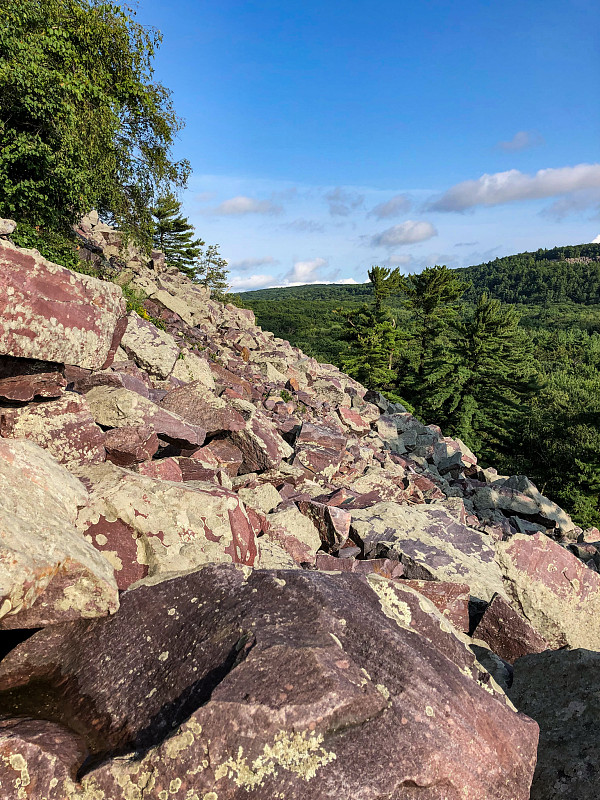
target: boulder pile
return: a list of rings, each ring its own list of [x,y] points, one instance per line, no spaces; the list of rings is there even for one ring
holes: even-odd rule
[[[129,250],[116,284],[70,271],[10,242],[13,225],[0,221],[0,302],[0,720],[0,796],[9,800],[272,800],[514,800],[599,796],[600,776],[591,763],[591,743],[570,742],[565,712],[582,718],[572,729],[582,739],[596,699],[579,671],[595,669],[600,650],[600,532],[582,530],[524,476],[507,477],[480,467],[469,448],[343,374],[256,326],[253,312],[216,301],[154,253],[150,261]],[[120,235],[91,215],[79,227],[85,260],[119,265]],[[544,675],[577,698],[576,707],[549,694]],[[142,298],[129,313],[119,282]],[[589,796],[579,787],[592,780]]]

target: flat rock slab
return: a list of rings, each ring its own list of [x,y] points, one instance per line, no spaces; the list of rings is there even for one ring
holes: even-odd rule
[[[142,425],[110,429],[106,433],[104,443],[108,460],[117,465],[125,467],[151,460],[153,455],[158,451],[159,445],[158,436],[152,427]]]
[[[195,382],[168,392],[166,396],[160,402],[161,407],[179,416],[189,423],[204,429],[210,434],[228,431],[237,431],[245,429],[246,423],[242,415],[200,382]]]
[[[492,651],[505,660],[512,664],[517,658],[533,653],[539,653],[549,649],[549,645],[543,637],[533,628],[531,624],[513,609],[501,596],[497,595],[486,609],[473,634],[474,637],[487,643]]]
[[[47,452],[32,442],[0,439],[0,628],[34,628],[83,617],[91,617],[113,613],[119,607],[118,595],[112,565],[81,537],[74,524],[79,508],[87,503],[87,493],[83,485]]]
[[[469,634],[469,610],[470,590],[468,585],[439,581],[413,580],[404,580],[403,584],[417,591],[432,602],[435,607],[460,631]]]
[[[137,426],[151,427],[162,439],[181,447],[195,447],[203,444],[206,436],[206,430],[196,425],[191,424],[175,414],[161,407],[148,398],[128,389],[104,385],[96,387],[87,392],[85,398],[96,422],[102,426],[114,428]]]
[[[67,383],[63,375],[59,372],[41,373],[17,376],[0,379],[0,398],[7,400],[21,402],[27,402],[36,398],[57,398],[63,396]]]
[[[505,595],[500,569],[494,558],[495,552],[484,535],[462,524],[443,507],[434,505],[406,506],[383,501],[365,509],[353,510],[351,532],[363,542],[364,552],[370,557],[395,556],[404,563],[406,578],[433,579],[468,585],[472,595],[484,600],[491,600],[495,592]]]
[[[124,593],[120,613],[105,621],[77,623],[39,632],[10,653],[0,666],[0,714],[38,717],[79,733],[92,753],[107,760],[85,770],[80,787],[71,785],[60,770],[51,800],[101,797],[122,800],[147,793],[149,777],[154,798],[177,796],[228,800],[285,798],[291,800],[324,800],[389,798],[527,800],[535,761],[538,732],[536,723],[515,712],[448,623],[423,607],[423,597],[379,576],[333,575],[297,570],[249,570],[213,564],[200,571]],[[137,752],[135,760],[118,756]]]
[[[121,289],[114,284],[71,271],[46,260],[35,250],[22,249],[5,240],[0,240],[0,350],[7,355],[71,364],[90,369],[98,369],[109,365],[123,333],[126,305]]]
[[[76,525],[79,530],[114,566],[119,588],[124,589],[144,577],[192,569],[209,562],[232,562],[252,565],[256,556],[254,533],[241,502],[233,492],[211,483],[186,484],[156,479],[122,469],[111,464],[79,470],[78,474],[90,489],[88,504],[79,513]]]
[[[521,613],[553,649],[564,646],[587,648],[591,650],[600,650],[600,575],[590,569],[573,554],[542,533],[532,535],[517,534],[508,541],[496,543],[497,559],[503,574],[507,594]]]
[[[239,470],[241,474],[252,472],[261,472],[278,467],[282,459],[287,458],[293,453],[293,449],[279,434],[276,426],[262,412],[258,411],[247,420],[245,429],[231,432],[228,437],[241,453],[243,459]]]
[[[564,650],[529,655],[515,661],[512,687],[508,691],[511,698],[522,711],[537,721],[540,727],[540,739],[537,764],[531,790],[531,800],[596,800],[600,795],[600,763],[597,756],[600,746],[600,727],[598,723],[598,676],[600,672],[600,653],[582,649]]]
[[[104,445],[104,433],[95,422],[85,397],[68,391],[62,398],[46,402],[33,403],[20,408],[0,409],[0,436],[5,438],[28,439],[45,448],[59,461],[67,467],[104,462],[106,455]]]

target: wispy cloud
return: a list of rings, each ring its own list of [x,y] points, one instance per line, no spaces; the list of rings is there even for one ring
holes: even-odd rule
[[[523,130],[516,133],[511,140],[497,142],[497,148],[506,152],[514,152],[538,146],[544,144],[544,139],[538,131],[533,130],[527,131]]]
[[[282,207],[268,200],[260,200],[243,195],[239,195],[223,202],[212,211],[213,214],[228,216],[234,215],[261,214],[274,215],[282,212]]]
[[[329,206],[329,213],[333,216],[349,216],[352,211],[360,207],[364,201],[364,195],[337,187],[325,194],[325,198]]]
[[[299,218],[287,223],[282,223],[280,227],[288,230],[297,232],[318,233],[324,232],[325,228],[323,224],[313,220],[307,219]]]
[[[557,221],[561,221],[569,216],[583,212],[595,207],[596,211],[600,210],[600,186],[596,189],[583,190],[561,197],[556,200],[540,212],[541,215]]]
[[[399,194],[384,202],[380,203],[369,211],[368,216],[373,216],[378,219],[391,218],[401,215],[409,210],[412,204],[410,198],[405,194]]]
[[[319,279],[319,271],[328,263],[324,258],[316,258],[312,260],[295,262],[292,269],[285,276],[286,280],[294,283],[298,282],[305,283]]]
[[[459,242],[454,244],[454,247],[463,247],[474,246],[478,244],[478,241],[474,241],[470,242]]]
[[[248,259],[244,259],[236,261],[231,261],[229,264],[229,269],[234,270],[245,271],[259,267],[278,263],[277,260],[270,256],[265,256],[267,257]]]
[[[388,247],[392,248],[398,246],[413,244],[427,240],[437,235],[437,230],[432,224],[426,221],[419,221],[409,220],[391,227],[378,234],[371,237],[370,244],[375,247]]]
[[[578,191],[600,188],[600,164],[580,164],[572,167],[554,168],[540,170],[533,175],[527,175],[515,169],[499,173],[482,175],[479,179],[466,181],[453,186],[441,196],[430,201],[427,208],[432,211],[459,212],[478,206],[491,206],[518,201],[556,196]]]
[[[229,286],[232,291],[239,291],[263,288],[273,285],[276,279],[273,275],[267,274],[253,274],[255,275],[235,277],[230,279]]]

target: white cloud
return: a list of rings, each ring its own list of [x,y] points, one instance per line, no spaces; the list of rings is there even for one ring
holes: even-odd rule
[[[409,210],[411,206],[411,199],[405,194],[400,194],[393,197],[389,200],[378,204],[369,212],[368,216],[374,216],[378,219],[388,218],[398,216]]]
[[[229,262],[229,269],[234,270],[244,271],[262,266],[278,263],[277,260],[270,256],[259,258],[252,258]]]
[[[238,195],[223,202],[213,210],[213,214],[229,216],[231,215],[260,214],[280,214],[283,208],[267,200],[260,201],[254,198],[242,195]]]
[[[599,235],[595,237],[595,238],[591,240],[591,243],[599,243],[600,245],[600,233]]]
[[[514,152],[544,144],[544,140],[539,132],[532,130],[530,131],[518,131],[511,140],[498,142],[497,146],[498,148],[507,152]]]
[[[371,246],[395,247],[425,241],[437,235],[437,231],[431,223],[424,221],[419,221],[409,220],[400,224],[393,226],[374,236],[370,240]]]
[[[409,255],[401,254],[393,254],[381,261],[381,265],[388,267],[407,267],[413,264],[413,257]]]
[[[276,279],[274,276],[263,274],[255,274],[250,276],[241,276],[231,278],[229,283],[231,291],[237,291],[264,288],[273,284]]]
[[[282,229],[286,229],[297,232],[315,233],[324,232],[325,226],[321,223],[308,219],[298,218],[288,223],[284,223],[280,226]]]
[[[361,206],[364,201],[364,195],[342,189],[341,187],[337,187],[324,195],[329,205],[329,213],[333,216],[349,216],[351,212]]]
[[[296,283],[304,284],[310,282],[319,282],[318,278],[319,270],[328,263],[324,258],[314,258],[316,259],[305,261],[299,261],[295,262],[293,268],[286,274],[285,279],[293,284]]]
[[[560,197],[540,212],[541,215],[557,221],[561,221],[571,215],[586,211],[595,206],[600,208],[600,187],[594,189],[579,191]]]
[[[540,170],[532,176],[522,173],[515,169],[499,173],[482,175],[479,179],[462,182],[452,187],[440,197],[431,201],[428,206],[429,210],[446,212],[453,211],[460,212],[476,206],[491,206],[518,201],[556,196],[578,191],[600,188],[600,164],[580,164],[572,167],[552,168]]]

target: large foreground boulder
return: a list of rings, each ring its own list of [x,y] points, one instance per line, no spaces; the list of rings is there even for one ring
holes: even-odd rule
[[[118,592],[111,565],[73,526],[78,509],[87,502],[87,493],[82,484],[44,450],[32,442],[0,439],[0,628],[32,628],[83,617],[93,617],[114,612],[118,607]]]
[[[6,717],[33,717],[52,725],[64,755],[54,785],[44,784],[45,800],[160,798],[327,800],[384,800],[527,800],[535,761],[538,725],[513,709],[452,629],[421,596],[379,576],[327,575],[318,572],[255,570],[212,564],[201,571],[124,593],[120,613],[104,621],[81,622],[41,631],[10,653],[0,665],[0,713]],[[48,763],[51,747],[15,721],[9,731],[0,731],[0,783],[7,798],[23,772]],[[81,762],[81,738],[92,756],[80,772],[80,784],[67,774],[69,754],[76,768]],[[41,800],[42,794],[28,793],[29,800]]]
[[[97,369],[110,364],[126,325],[126,304],[120,287],[70,270],[47,261],[37,250],[22,249],[5,240],[0,239],[0,351],[11,356],[66,363],[90,369]]]

